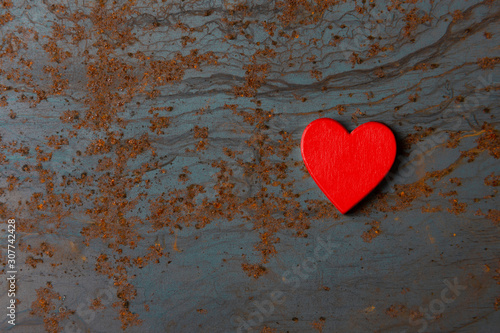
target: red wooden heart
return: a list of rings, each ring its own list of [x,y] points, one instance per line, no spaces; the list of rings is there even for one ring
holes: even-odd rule
[[[375,122],[368,122],[358,127],[350,133],[337,121],[327,118],[321,118],[310,123],[303,132],[301,143],[301,151],[304,162],[311,176],[323,192],[343,215],[358,203],[376,187],[391,168],[396,156],[396,140],[391,130],[385,125]]]

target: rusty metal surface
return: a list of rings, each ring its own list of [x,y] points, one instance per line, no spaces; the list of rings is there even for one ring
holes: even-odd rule
[[[500,183],[499,82],[500,7],[496,1],[203,1],[7,1],[0,2],[0,217],[2,221],[2,273],[0,299],[2,310],[1,332],[435,332],[496,332],[500,326],[500,219],[498,188]],[[309,177],[300,157],[299,141],[306,124],[321,117],[332,117],[350,130],[367,121],[380,121],[392,129],[399,143],[395,166],[380,186],[347,215],[339,214]],[[8,323],[7,219],[16,218],[16,326]]]

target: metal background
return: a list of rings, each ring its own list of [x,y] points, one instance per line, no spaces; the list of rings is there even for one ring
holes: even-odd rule
[[[0,50],[1,218],[17,220],[17,324],[13,328],[2,313],[1,331],[9,332],[140,332],[470,332],[496,332],[500,328],[499,302],[500,262],[498,192],[500,146],[498,124],[499,5],[497,1],[350,1],[346,2],[188,1],[14,1],[0,4]],[[300,135],[309,122],[320,117],[332,117],[350,130],[367,121],[381,121],[392,129],[398,140],[398,159],[385,181],[348,215],[339,215],[304,170],[299,150]],[[123,133],[123,137],[101,154],[92,155],[88,149],[98,139],[109,140],[111,130]],[[143,266],[124,263],[147,254],[151,245],[162,249],[164,256]],[[152,203],[165,193],[161,217],[152,220]],[[150,149],[134,151],[134,142],[147,132]],[[154,113],[169,118],[169,126],[156,133]],[[3,312],[8,301],[4,265],[0,296]],[[138,172],[143,179],[127,189],[143,162],[158,165]],[[123,151],[138,154],[127,158],[122,172],[115,168]],[[105,254],[111,271],[99,273],[98,257]],[[203,186],[206,192],[189,200],[192,184]],[[64,202],[64,194],[81,194],[81,204]],[[91,227],[107,229],[86,239],[81,231]],[[101,297],[104,309],[89,309],[90,300]],[[99,159],[111,159],[107,170],[98,170]],[[153,63],[163,61],[171,66],[155,72]],[[6,223],[2,248],[2,262],[6,262]],[[265,31],[263,22],[276,25],[273,35]],[[78,119],[69,119],[67,111],[78,111]],[[113,186],[127,195],[115,198]],[[60,146],[49,140],[67,138]],[[111,114],[101,123],[90,120]],[[225,161],[225,170],[212,163]],[[224,148],[241,153],[225,155]],[[153,221],[164,225],[155,230]]]

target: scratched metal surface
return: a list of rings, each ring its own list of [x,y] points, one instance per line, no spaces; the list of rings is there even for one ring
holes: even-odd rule
[[[2,233],[6,235],[7,218],[17,219],[17,301],[16,326],[9,325],[7,316],[6,237],[2,237],[1,330],[7,332],[364,332],[496,332],[500,326],[500,225],[498,191],[500,180],[499,93],[500,5],[495,1],[232,1],[4,1],[0,3],[0,172]],[[398,159],[384,182],[348,215],[340,215],[321,193],[303,167],[299,147],[301,132],[310,121],[322,117],[333,117],[350,130],[370,120],[388,124],[398,139]]]

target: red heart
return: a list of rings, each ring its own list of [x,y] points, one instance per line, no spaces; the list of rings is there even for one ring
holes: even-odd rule
[[[301,143],[301,152],[306,167],[314,180],[323,192],[343,215],[358,203],[376,187],[391,168],[396,156],[396,141],[393,133],[387,126],[376,122],[369,122],[357,127],[351,134],[337,121],[327,118],[321,118],[310,123],[303,132]]]

